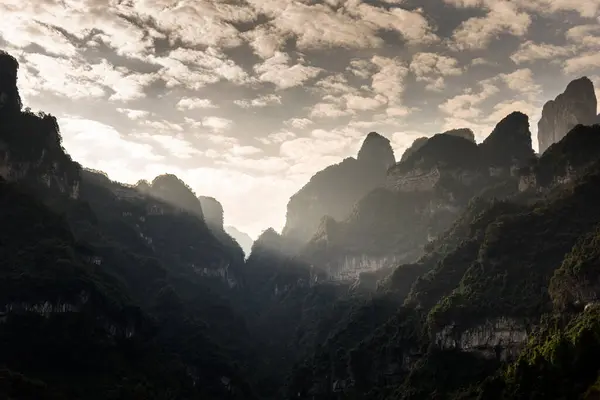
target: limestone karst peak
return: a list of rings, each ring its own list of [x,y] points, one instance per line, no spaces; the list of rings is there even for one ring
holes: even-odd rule
[[[18,61],[10,54],[4,51],[0,50],[0,111],[6,111],[11,112],[20,111],[22,107],[21,101],[17,86],[17,75],[19,67]]]
[[[370,132],[364,140],[356,158],[361,162],[382,164],[384,168],[388,168],[395,163],[395,156],[389,140],[383,136],[375,132]]]
[[[222,230],[223,228],[224,216],[224,212],[222,204],[217,200],[213,197],[205,196],[199,196],[198,198],[201,204],[202,209],[204,216],[205,221],[210,227]]]
[[[147,189],[149,194],[183,210],[193,213],[201,217],[203,217],[202,207],[200,201],[196,196],[191,188],[183,181],[174,174],[163,174],[156,177],[151,183],[149,189]]]
[[[538,124],[538,132],[539,152],[542,153],[553,144],[559,141],[572,129],[578,124],[589,125],[593,124],[597,117],[597,101],[593,83],[588,77],[582,77],[570,82],[563,93],[559,95],[553,100],[547,102],[544,106],[542,112],[542,116]]]
[[[480,146],[483,160],[490,165],[498,167],[508,167],[522,165],[530,160],[533,156],[533,151],[529,121],[529,117],[525,114],[521,112],[513,112],[500,121],[488,137],[484,140]]]
[[[475,136],[472,130],[467,128],[460,128],[456,129],[453,129],[440,133],[444,135],[449,135],[463,138],[472,142],[475,143]],[[412,154],[421,148],[429,139],[428,137],[424,136],[418,138],[414,140],[410,147],[406,149],[402,156],[400,162],[404,161]]]
[[[570,82],[567,86],[564,93],[568,95],[576,95],[583,91],[585,92],[589,92],[594,90],[594,84],[587,76],[583,76]]]

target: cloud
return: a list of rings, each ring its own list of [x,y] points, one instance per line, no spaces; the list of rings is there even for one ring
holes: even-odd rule
[[[113,127],[100,122],[75,116],[65,116],[60,119],[61,131],[64,145],[73,159],[83,164],[87,167],[97,169],[104,169],[109,164],[134,165],[141,163],[161,161],[164,157],[156,153],[153,146],[127,138]]]
[[[429,52],[421,52],[414,55],[409,67],[411,71],[415,74],[417,81],[423,81],[427,83],[427,90],[440,90],[445,87],[444,76],[457,76],[462,74],[462,69],[458,67],[458,62],[455,58]]]
[[[516,91],[523,94],[531,100],[535,99],[541,92],[541,86],[534,82],[532,69],[526,68],[524,69],[520,69],[507,74],[500,74],[498,78],[502,79],[511,90]]]
[[[144,97],[144,89],[154,81],[154,77],[150,74],[143,74],[129,71],[124,68],[117,68],[110,64],[106,60],[102,60],[98,63],[90,64],[78,58],[64,59],[31,52],[25,57],[20,57],[19,61],[29,79],[22,81],[21,89],[27,96],[36,96],[46,92],[72,99],[97,98],[108,97],[109,100],[126,102]]]
[[[117,111],[123,114],[127,115],[128,118],[132,120],[138,120],[149,116],[150,112],[143,110],[124,108],[116,108]]]
[[[257,139],[264,144],[276,144],[284,142],[287,140],[291,139],[296,138],[297,135],[295,133],[288,131],[281,131],[279,132],[272,133],[267,136],[268,137],[262,138]]]
[[[323,103],[318,103],[313,106],[310,112],[310,118],[338,118],[348,116],[354,114],[354,111],[346,108],[338,104],[332,103],[325,103],[321,102]]]
[[[184,139],[181,134],[177,136],[162,134],[139,133],[134,135],[135,138],[147,141],[152,141],[157,143],[167,151],[169,152],[171,156],[182,159],[188,159],[194,156],[203,154],[202,152],[194,147],[192,143]]]
[[[378,68],[378,72],[373,75],[371,86],[374,92],[387,98],[389,103],[396,103],[400,102],[400,98],[404,90],[404,82],[409,70],[404,62],[397,58],[390,58],[379,56],[374,56],[370,61]]]
[[[465,21],[457,28],[453,34],[453,47],[458,50],[474,50],[486,48],[490,42],[501,34],[510,34],[516,36],[522,36],[526,34],[532,21],[530,16],[527,13],[520,11],[514,3],[503,0],[488,0],[483,2],[476,0],[444,0],[447,2],[462,7],[484,6],[487,10],[487,14],[482,17],[472,17]]]
[[[182,97],[177,104],[177,108],[181,110],[205,109],[213,109],[218,107],[214,104],[211,99],[203,99],[195,97]]]
[[[566,33],[566,37],[570,42],[574,43],[579,46],[589,49],[596,49],[600,48],[600,25],[596,24],[592,25],[581,25],[570,28]]]
[[[220,117],[212,116],[204,117],[201,122],[202,126],[210,128],[212,130],[217,132],[226,130],[233,126],[234,122],[233,120],[228,119]]]
[[[235,100],[234,103],[239,106],[243,108],[260,108],[276,104],[281,104],[281,100],[282,100],[281,96],[272,94],[267,94],[251,100]]]
[[[481,84],[480,83],[481,89],[478,93],[474,93],[471,89],[467,89],[461,94],[454,97],[450,98],[440,105],[440,110],[454,119],[467,119],[479,117],[482,113],[482,110],[477,106],[493,95],[498,93],[499,89],[494,85],[488,82],[485,82]]]
[[[563,69],[568,74],[578,74],[591,71],[597,71],[600,67],[600,52],[593,51],[591,52],[587,52],[571,58],[565,61]]]
[[[294,118],[284,121],[284,125],[298,129],[303,129],[314,123],[310,119],[304,118]]]
[[[555,60],[567,56],[573,52],[573,49],[569,47],[560,46],[544,43],[536,43],[530,40],[527,40],[519,45],[519,49],[510,56],[511,60],[517,64],[529,63],[540,60]]]
[[[266,60],[262,63],[255,65],[254,69],[257,74],[260,81],[273,83],[279,89],[286,89],[300,85],[305,82],[316,77],[322,72],[321,68],[303,65],[299,63],[290,66],[290,57],[286,53],[280,52],[276,52],[274,56]]]

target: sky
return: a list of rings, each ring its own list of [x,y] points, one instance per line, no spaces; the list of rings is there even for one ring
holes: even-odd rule
[[[20,62],[19,86],[25,106],[57,115],[65,148],[81,165],[106,172],[113,180],[128,183],[174,172],[200,195],[214,196],[224,205],[226,225],[232,225],[256,238],[266,227],[283,228],[287,200],[320,169],[354,155],[368,132],[377,131],[390,139],[398,159],[414,139],[454,128],[471,128],[480,142],[504,116],[515,110],[529,114],[534,143],[537,148],[536,127],[544,102],[557,96],[572,79],[588,75],[600,89],[600,0],[1,0],[0,48],[12,53]]]

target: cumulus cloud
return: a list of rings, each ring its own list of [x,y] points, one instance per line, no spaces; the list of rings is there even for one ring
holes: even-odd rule
[[[60,119],[62,137],[64,145],[75,160],[83,163],[87,167],[98,169],[104,169],[107,164],[134,165],[141,163],[161,161],[165,158],[157,153],[152,145],[133,140],[127,137],[111,126],[100,122],[79,117],[67,115]]]
[[[276,52],[274,56],[266,60],[262,63],[255,65],[254,69],[257,74],[260,81],[273,83],[279,89],[285,89],[297,86],[307,81],[316,77],[321,73],[322,69],[297,63],[290,66],[291,61],[290,57],[286,53],[280,52]]]
[[[149,142],[153,142],[157,143],[175,158],[188,159],[194,156],[202,154],[202,152],[196,148],[192,143],[184,139],[183,135],[179,134],[177,136],[173,135],[161,134],[140,133],[133,136],[136,138]]]
[[[212,116],[204,117],[201,122],[203,126],[211,129],[212,130],[217,132],[226,130],[233,126],[234,122],[233,120],[228,119],[220,117]]]
[[[458,67],[458,62],[455,58],[429,52],[421,52],[414,55],[409,67],[410,69],[415,75],[418,81],[423,81],[427,83],[427,89],[432,90],[442,90],[445,86],[444,76],[456,76],[461,75],[462,69]]]
[[[535,99],[541,92],[541,86],[534,81],[532,69],[526,68],[524,69],[520,69],[507,74],[500,74],[499,78],[504,81],[511,90],[516,91],[526,96],[531,100]]]
[[[540,60],[555,60],[567,56],[573,52],[573,49],[569,47],[555,45],[544,43],[536,43],[533,41],[529,40],[520,44],[518,50],[511,55],[511,60],[517,64],[520,64],[532,62]]]
[[[110,100],[126,102],[144,97],[144,89],[154,81],[155,77],[151,74],[136,73],[123,68],[116,68],[105,60],[92,64],[78,58],[65,59],[36,53],[31,53],[19,58],[28,78],[20,88],[26,95],[33,96],[38,95],[43,92],[50,92],[55,95],[67,97],[71,99],[94,98],[101,98],[106,97]]]
[[[462,94],[453,97],[447,100],[439,106],[441,111],[456,119],[466,119],[480,117],[483,111],[478,107],[481,103],[499,92],[498,87],[488,82],[485,82],[480,85],[481,89],[478,93],[470,89],[466,89]]]
[[[179,100],[177,104],[177,108],[181,110],[206,109],[218,108],[214,103],[213,103],[211,99],[205,99],[194,97],[184,97]]]
[[[282,100],[281,95],[270,94],[260,96],[254,99],[248,100],[235,100],[234,103],[243,108],[256,108],[254,107],[260,108],[265,107],[270,105],[281,104]]]
[[[477,0],[444,0],[448,3],[461,7],[468,7],[481,6],[487,9],[487,14],[482,17],[472,17],[462,23],[453,34],[453,47],[459,50],[473,50],[486,48],[490,42],[501,34],[510,34],[516,36],[522,36],[526,34],[532,21],[530,16],[526,12],[520,11],[518,7],[515,3],[503,0],[494,1],[490,0],[483,1]]]

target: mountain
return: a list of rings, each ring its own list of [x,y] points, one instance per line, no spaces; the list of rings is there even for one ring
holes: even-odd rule
[[[257,355],[253,352],[243,318],[236,314],[227,295],[235,290],[240,269],[244,265],[242,249],[224,245],[209,229],[204,221],[200,203],[178,178],[166,175],[138,188],[113,182],[101,172],[82,169],[63,149],[57,120],[53,116],[21,109],[16,83],[16,60],[3,52],[0,56],[0,89],[3,101],[0,116],[0,219],[4,228],[0,238],[0,278],[3,286],[0,310],[1,370],[0,398],[76,399],[137,398],[200,398],[215,399],[256,398],[250,383],[252,372],[244,372],[248,363],[254,363]]]
[[[539,152],[542,153],[552,145],[561,139],[574,127],[578,124],[582,124],[586,125],[594,123],[597,117],[597,101],[592,81],[586,77],[582,77],[569,83],[565,91],[553,100],[547,102],[544,106],[542,112],[542,116],[538,124],[538,132]]]
[[[0,55],[0,225],[0,399],[236,399],[449,400],[597,399],[600,392],[600,253],[600,125],[576,124],[539,155],[533,153],[528,116],[517,111],[503,118],[483,142],[477,145],[468,129],[438,134],[419,142],[396,163],[387,139],[375,133],[368,134],[357,156],[317,173],[290,201],[284,234],[267,228],[253,244],[248,257],[223,226],[223,208],[216,198],[198,196],[178,177],[168,174],[130,186],[111,180],[106,174],[79,166],[62,148],[58,122],[53,116],[22,109],[16,82],[18,63],[6,53]],[[568,106],[575,116],[588,106]]]
[[[236,240],[243,250],[247,258],[249,256],[254,240],[247,234],[238,230],[238,229],[232,226],[226,226],[224,229],[232,238]]]
[[[308,262],[327,272],[333,279],[350,280],[356,279],[361,273],[389,268],[397,264],[414,262],[418,259],[427,243],[446,230],[465,208],[471,198],[479,194],[486,196],[504,196],[517,191],[518,181],[517,173],[518,169],[529,164],[534,156],[532,148],[528,117],[521,113],[512,113],[500,122],[480,146],[476,145],[468,130],[458,130],[434,135],[402,161],[388,169],[385,185],[370,192],[357,202],[351,213],[339,222],[331,218],[323,219],[320,227],[300,254]]]
[[[291,197],[287,207],[286,222],[282,232],[283,236],[298,248],[305,244],[311,237],[317,229],[321,220],[325,216],[329,216],[337,220],[341,220],[347,216],[355,203],[368,192],[384,183],[387,169],[395,162],[394,154],[388,139],[372,131],[365,138],[356,158],[347,158],[338,164],[330,166],[316,173],[304,187]]]
[[[402,156],[400,161],[405,161],[411,154],[415,152],[426,143],[429,138],[427,137],[420,137],[415,140],[410,147],[406,149]],[[455,129],[444,132],[442,134],[457,136],[462,137],[475,143],[475,138],[474,134],[471,129],[463,128],[461,129]]]
[[[373,327],[358,310],[347,322],[340,320],[324,344],[316,348],[311,356],[297,363],[288,382],[287,398],[308,398],[333,395],[346,399],[533,399],[596,398],[598,391],[599,318],[596,252],[600,215],[597,205],[600,198],[600,127],[578,126],[537,160],[531,160],[533,170],[549,172],[545,166],[554,165],[552,183],[518,192],[502,200],[474,198],[452,227],[426,247],[425,254],[416,263],[399,266],[364,307],[370,317],[379,316]],[[393,306],[396,299],[406,299],[401,307]]]

